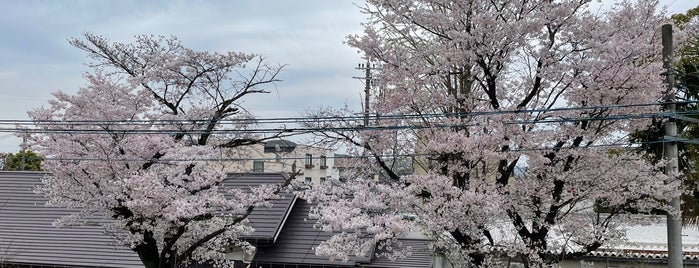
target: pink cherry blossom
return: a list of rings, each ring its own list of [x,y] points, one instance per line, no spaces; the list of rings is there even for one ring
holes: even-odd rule
[[[50,205],[81,209],[81,213],[59,222],[63,224],[80,223],[86,216],[98,216],[111,219],[105,227],[136,252],[146,267],[176,267],[189,261],[222,260],[231,245],[248,249],[252,246],[238,239],[239,235],[251,232],[244,219],[252,207],[263,204],[280,190],[265,186],[248,192],[222,189],[218,186],[226,177],[220,163],[212,164],[209,160],[223,157],[222,153],[259,138],[247,133],[214,131],[244,129],[251,121],[222,122],[226,120],[253,118],[239,104],[248,95],[268,92],[265,88],[276,82],[281,66],[270,65],[261,57],[253,54],[200,52],[183,47],[176,38],[141,36],[132,44],[113,43],[99,36],[86,34],[83,39],[71,39],[71,44],[87,53],[93,71],[85,75],[87,85],[74,94],[57,92],[47,107],[32,110],[29,114],[40,131],[30,137],[25,145],[47,156],[43,169],[50,172],[39,191],[47,196]]]
[[[346,182],[338,187],[320,187],[306,196],[318,203],[319,223],[334,231],[354,231],[355,238],[379,242],[417,231],[434,241],[434,247],[456,267],[490,266],[506,257],[519,260],[528,267],[538,267],[589,252],[620,238],[629,209],[645,212],[655,208],[664,209],[664,201],[680,194],[678,176],[662,174],[662,163],[649,163],[646,158],[627,146],[626,134],[649,124],[648,115],[658,115],[664,90],[662,73],[660,27],[669,20],[654,0],[621,1],[607,12],[590,8],[590,1],[509,1],[369,0],[363,10],[370,16],[363,34],[350,36],[347,42],[380,67],[374,72],[375,93],[370,106],[378,118],[367,127],[350,120],[335,124],[355,131],[321,132],[319,138],[332,144],[343,144],[357,157]],[[316,252],[339,258],[337,248],[348,245],[363,246],[358,242],[346,242],[352,238],[344,235],[322,245]],[[397,166],[405,158],[412,164],[413,174],[399,174]],[[324,110],[317,114],[323,116],[347,114],[346,110]],[[595,203],[610,208],[611,214],[595,211]]]

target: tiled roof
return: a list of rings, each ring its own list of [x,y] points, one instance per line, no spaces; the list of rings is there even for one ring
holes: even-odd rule
[[[312,205],[303,199],[297,199],[277,241],[268,247],[259,249],[253,260],[253,267],[273,265],[294,265],[292,264],[326,267],[403,267],[430,268],[432,263],[432,255],[428,248],[429,241],[413,239],[401,239],[402,247],[412,247],[412,255],[403,259],[391,260],[386,257],[373,258],[370,256],[350,258],[347,262],[336,260],[331,260],[326,256],[319,256],[315,255],[315,249],[320,243],[329,239],[334,234],[314,228],[315,220],[307,219]]]
[[[429,247],[430,241],[422,239],[398,239],[399,244],[393,246],[401,248],[409,248],[409,254],[404,258],[400,258],[393,260],[381,255],[382,251],[379,251],[379,256],[370,261],[372,263],[360,265],[362,267],[371,267],[394,268],[410,267],[415,268],[428,268],[432,267],[432,258],[433,252]]]
[[[645,262],[666,263],[668,254],[667,241],[667,231],[666,220],[664,216],[647,216],[645,217],[636,219],[644,224],[626,226],[626,242],[610,246],[604,246],[596,251],[589,253],[586,258],[625,259],[631,259],[642,260]],[[682,228],[682,246],[683,256],[685,263],[699,264],[699,229],[692,226],[686,226]]]
[[[101,226],[79,226],[68,228],[55,228],[52,222],[77,211],[64,208],[45,207],[46,200],[42,195],[34,193],[34,189],[46,173],[34,172],[0,172],[0,265],[3,261],[19,264],[62,266],[123,267],[142,267],[142,263],[133,251],[116,243],[111,236],[105,234]],[[256,231],[245,238],[257,243],[267,243],[274,240],[295,197],[292,193],[282,193],[282,199],[272,200],[272,207],[257,207],[247,218]],[[282,184],[289,178],[282,174],[269,174],[255,173],[253,174],[231,174],[223,183],[223,187],[245,188],[258,186],[262,184]]]
[[[594,251],[588,254],[587,257],[605,258],[624,259],[643,259],[659,263],[666,263],[668,255],[667,251],[653,251],[621,250],[597,250],[599,251]],[[687,265],[690,261],[693,264],[699,264],[699,255],[685,253],[683,258]]]
[[[16,264],[62,266],[99,267],[143,267],[142,263],[134,252],[127,248],[117,245],[111,236],[104,234],[103,228],[95,226],[83,226],[59,229],[53,226],[53,222],[57,219],[75,212],[64,208],[46,207],[44,197],[33,192],[36,185],[40,184],[40,179],[46,174],[34,172],[0,172],[0,265],[3,261]]]
[[[281,199],[271,200],[271,207],[256,207],[248,217],[250,224],[255,230],[253,234],[242,236],[243,238],[255,244],[262,244],[274,242],[286,217],[293,202],[296,198],[294,194],[286,192],[280,192]],[[275,184],[280,185],[285,183],[290,178],[282,173],[236,173],[229,174],[227,179],[222,183],[222,188],[238,188],[247,189],[264,184]]]
[[[379,257],[374,258],[370,263],[361,265],[361,267],[370,267],[393,268],[411,267],[412,268],[432,268],[433,251],[429,247],[430,241],[421,239],[399,239],[399,245],[393,245],[402,248],[409,248],[409,254],[404,258],[400,258],[393,260],[381,255],[382,252],[379,251]]]
[[[354,266],[357,260],[351,260],[347,262],[329,260],[329,257],[315,255],[314,248],[324,241],[331,237],[333,233],[324,232],[313,227],[316,221],[307,219],[312,205],[302,199],[298,199],[295,203],[289,216],[276,242],[272,245],[268,247],[259,249],[253,260],[253,267],[268,264],[291,264],[324,265],[330,267],[337,267]]]
[[[80,226],[69,228],[57,228],[53,226],[53,221],[76,211],[64,208],[46,207],[44,197],[34,192],[34,188],[40,184],[40,180],[46,173],[28,172],[0,172],[0,267],[7,263],[24,265],[62,267],[143,267],[137,255],[129,249],[116,243],[111,236],[105,234],[101,226]],[[315,221],[307,219],[311,205],[289,193],[282,193],[283,198],[272,201],[272,207],[257,207],[249,216],[249,220],[256,231],[245,238],[261,246],[253,261],[260,264],[295,264],[318,265],[329,267],[361,266],[366,267],[430,267],[431,255],[427,248],[427,242],[420,240],[403,240],[403,245],[413,248],[412,254],[408,258],[392,261],[385,257],[379,257],[372,260],[371,256],[354,258],[348,262],[330,261],[328,257],[315,255],[314,247],[329,238],[333,234],[312,228]],[[253,187],[263,184],[282,184],[289,178],[282,174],[250,173],[252,174],[231,174],[223,183],[222,188],[232,187],[239,188]]]

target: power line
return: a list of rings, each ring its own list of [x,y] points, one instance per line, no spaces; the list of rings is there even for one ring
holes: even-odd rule
[[[489,115],[519,114],[549,112],[571,111],[604,110],[623,108],[661,106],[669,104],[662,102],[648,103],[633,104],[569,107],[542,109],[504,110],[483,111],[456,113],[438,113],[416,114],[380,114],[372,116],[372,120],[413,119],[416,118],[438,118],[471,117]],[[210,119],[152,119],[146,120],[142,119],[128,120],[10,120],[0,120],[0,125],[80,125],[106,123],[120,125],[205,125],[213,121]],[[257,124],[308,123],[346,121],[360,121],[364,119],[364,115],[354,115],[350,116],[315,116],[293,117],[257,118],[248,118],[226,119],[215,121],[222,124],[229,123]],[[676,102],[676,104],[692,104],[699,103],[699,101],[686,101],[682,102]]]
[[[407,124],[364,126],[335,126],[299,127],[268,127],[256,128],[203,130],[193,129],[152,129],[122,128],[142,125],[112,125],[106,126],[86,124],[79,124],[67,125],[72,128],[58,128],[64,126],[59,123],[52,128],[47,126],[43,128],[24,128],[20,127],[6,128],[0,128],[0,133],[49,134],[80,134],[139,135],[159,134],[170,135],[185,134],[189,135],[208,134],[261,134],[284,133],[309,133],[323,131],[370,131],[393,130],[407,130],[441,128],[454,128],[478,126],[486,125],[485,123],[476,122],[472,123],[441,124],[437,123],[423,125]],[[519,125],[576,123],[586,121],[633,120],[663,117],[686,118],[691,115],[699,115],[699,111],[687,111],[671,113],[664,112],[633,114],[628,114],[592,117],[570,117],[548,118],[537,120],[524,120],[506,121],[500,123]],[[96,128],[75,128],[88,126]]]
[[[306,156],[296,157],[257,157],[253,158],[247,157],[243,157],[199,158],[163,158],[159,159],[143,158],[120,158],[114,155],[114,158],[62,157],[48,157],[43,160],[52,161],[99,161],[122,162],[145,162],[149,161],[164,162],[222,162],[245,161],[273,161],[298,160],[305,160]],[[513,149],[507,152],[521,152],[538,151],[557,150],[561,151],[566,150],[575,150],[599,148],[614,148],[622,147],[635,148],[634,145],[657,144],[668,142],[669,141],[647,141],[643,142],[630,142],[620,143],[596,144],[584,146],[568,147],[555,147],[525,148]],[[324,156],[328,159],[373,159],[374,157],[387,158],[414,157],[427,157],[436,155],[439,153],[412,153],[410,154],[394,154],[372,155],[346,155]]]
[[[189,120],[185,119],[171,120],[39,120],[0,120],[0,125],[16,125],[10,128],[0,128],[0,133],[49,134],[95,134],[124,135],[128,134],[147,135],[161,134],[170,135],[224,134],[309,133],[324,131],[369,131],[392,130],[407,130],[433,128],[459,128],[475,126],[481,126],[487,124],[478,122],[470,123],[442,124],[436,123],[424,125],[406,124],[366,126],[365,125],[349,126],[321,126],[320,123],[336,123],[362,120],[364,116],[326,116],[324,117],[291,117],[252,119],[248,118],[220,120],[216,123],[233,123],[266,122],[270,124],[282,122],[294,123],[319,124],[319,126],[291,127],[269,127],[234,129],[216,129],[209,131],[193,129],[158,129],[152,127],[159,126],[188,127],[205,125],[208,120]],[[582,111],[602,109],[608,110],[627,107],[636,107],[664,105],[668,103],[646,103],[636,104],[540,109],[472,112],[464,113],[416,114],[397,114],[376,116],[377,120],[405,120],[417,118],[442,118],[447,119],[454,116],[480,116],[559,111]],[[685,119],[695,115],[699,115],[699,111],[681,111],[672,113],[662,112],[631,114],[626,114],[586,117],[558,117],[539,119],[505,121],[496,123],[521,125],[536,124],[558,124],[575,123],[587,121],[628,120],[655,118],[668,118]],[[667,142],[665,141],[650,141],[646,142],[604,144],[567,148],[523,148],[509,150],[513,152],[537,151],[544,150],[585,149],[600,147],[616,147]],[[272,159],[248,158],[178,159],[161,159],[156,161],[237,161],[260,160],[280,160],[276,157]],[[50,161],[87,161],[92,160],[115,161],[153,161],[153,159],[130,159],[114,158],[110,159],[96,158],[46,158]],[[29,126],[38,126],[43,128],[23,128],[22,125]],[[399,155],[405,157],[415,157],[417,154]],[[303,160],[303,158],[288,158],[284,160]],[[699,101],[688,101],[683,103],[699,103]],[[396,155],[386,156],[381,157],[396,157]],[[365,158],[369,156],[352,156]],[[145,127],[140,129],[132,127]],[[106,126],[101,124],[110,124]]]

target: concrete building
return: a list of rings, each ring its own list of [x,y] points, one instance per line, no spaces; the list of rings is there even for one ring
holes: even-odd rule
[[[319,184],[332,179],[339,179],[339,172],[334,168],[334,156],[333,151],[318,147],[298,144],[291,141],[281,139],[268,141],[262,144],[253,145],[249,147],[243,152],[239,152],[244,160],[242,164],[244,170],[228,170],[235,172],[274,173],[289,173],[298,172],[297,178],[302,179],[311,184]]]

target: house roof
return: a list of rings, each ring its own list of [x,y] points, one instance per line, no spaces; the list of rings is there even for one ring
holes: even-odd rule
[[[293,142],[286,140],[278,139],[280,140],[271,140],[264,143],[264,152],[267,153],[272,153],[291,152],[296,148],[297,144]]]
[[[278,235],[296,197],[293,193],[281,192],[279,199],[270,200],[271,206],[267,207],[257,207],[251,212],[247,218],[251,225],[255,230],[252,234],[241,236],[242,238],[259,245],[260,244],[272,243]],[[289,178],[286,174],[280,173],[234,173],[228,175],[227,179],[223,181],[221,188],[235,188],[248,189],[265,184],[273,184],[280,185],[285,183]]]
[[[604,246],[599,249],[588,254],[585,258],[590,259],[636,260],[651,263],[667,263],[668,250],[667,239],[667,229],[665,216],[658,216],[650,215],[637,218],[643,224],[631,225],[626,227],[626,241],[622,243],[609,246]],[[699,229],[694,226],[684,226],[682,229],[682,251],[685,264],[699,264]]]
[[[15,264],[110,267],[142,267],[142,263],[134,252],[118,243],[110,236],[106,234],[101,226],[77,226],[69,228],[57,228],[52,224],[55,220],[79,211],[65,208],[45,206],[46,199],[40,194],[34,193],[34,188],[41,183],[41,178],[47,173],[35,172],[10,172],[0,171],[0,262],[11,262]],[[243,238],[259,244],[273,241],[278,234],[295,196],[290,193],[281,193],[282,198],[271,201],[272,207],[256,207],[247,219],[256,231]],[[230,174],[221,187],[247,188],[267,184],[282,184],[289,178],[285,175],[281,174]],[[95,218],[96,221],[108,220]]]
[[[78,226],[70,228],[57,228],[52,224],[55,220],[77,211],[64,208],[45,206],[46,199],[40,194],[34,193],[34,188],[41,183],[41,178],[47,173],[33,172],[0,172],[0,265],[9,262],[13,264],[61,267],[143,267],[136,253],[116,242],[113,237],[106,234],[101,226]],[[256,232],[244,238],[260,246],[253,261],[262,264],[296,264],[319,265],[327,267],[361,266],[368,267],[430,267],[431,255],[427,248],[427,242],[422,240],[402,240],[403,245],[413,247],[412,255],[405,259],[399,259],[394,262],[385,257],[371,258],[371,256],[353,258],[349,262],[331,261],[328,257],[315,255],[315,246],[330,238],[332,234],[313,228],[315,221],[306,219],[312,206],[308,202],[296,198],[292,193],[282,193],[282,199],[272,200],[272,207],[258,207],[247,217]],[[253,173],[249,174],[231,174],[223,183],[223,188],[230,187],[241,188],[252,187],[264,184],[283,184],[288,178],[285,174],[275,174]],[[99,221],[109,220],[94,218]]]
[[[292,263],[308,265],[322,265],[332,267],[348,267],[355,266],[359,258],[350,259],[348,262],[336,261],[331,261],[328,257],[315,255],[315,247],[319,245],[322,241],[328,240],[334,233],[326,232],[314,228],[315,220],[311,220],[307,219],[312,205],[303,199],[298,199],[295,203],[280,235],[276,242],[272,245],[266,248],[260,248],[253,259],[254,266],[266,264],[288,264]],[[360,259],[366,261],[370,260],[366,257]]]
[[[101,267],[139,267],[143,266],[137,255],[129,249],[119,245],[109,236],[105,234],[102,227],[94,226],[81,226],[69,228],[57,228],[53,226],[53,222],[60,217],[66,216],[77,211],[64,208],[50,207],[45,206],[46,199],[41,195],[33,192],[34,188],[41,183],[40,179],[46,174],[35,172],[0,172],[0,262],[10,262],[16,264],[62,266]]]
[[[414,268],[428,268],[432,267],[432,262],[433,252],[429,247],[430,241],[422,239],[398,239],[399,244],[393,245],[394,247],[405,248],[409,248],[408,255],[403,258],[393,260],[386,256],[382,255],[382,250],[377,251],[379,256],[373,259],[370,263],[361,265],[361,267],[370,267],[393,268],[411,267]]]
[[[400,245],[394,245],[400,248],[412,248],[409,256],[402,259],[392,260],[384,256],[372,258],[373,248],[368,256],[360,256],[352,257],[347,261],[331,260],[326,256],[316,256],[315,247],[336,233],[326,232],[314,227],[315,221],[308,218],[312,205],[305,200],[299,198],[294,204],[291,212],[276,242],[268,247],[259,249],[252,261],[254,266],[293,264],[328,267],[406,267],[427,268],[432,267],[432,253],[428,248],[429,241],[416,239],[399,239]]]

